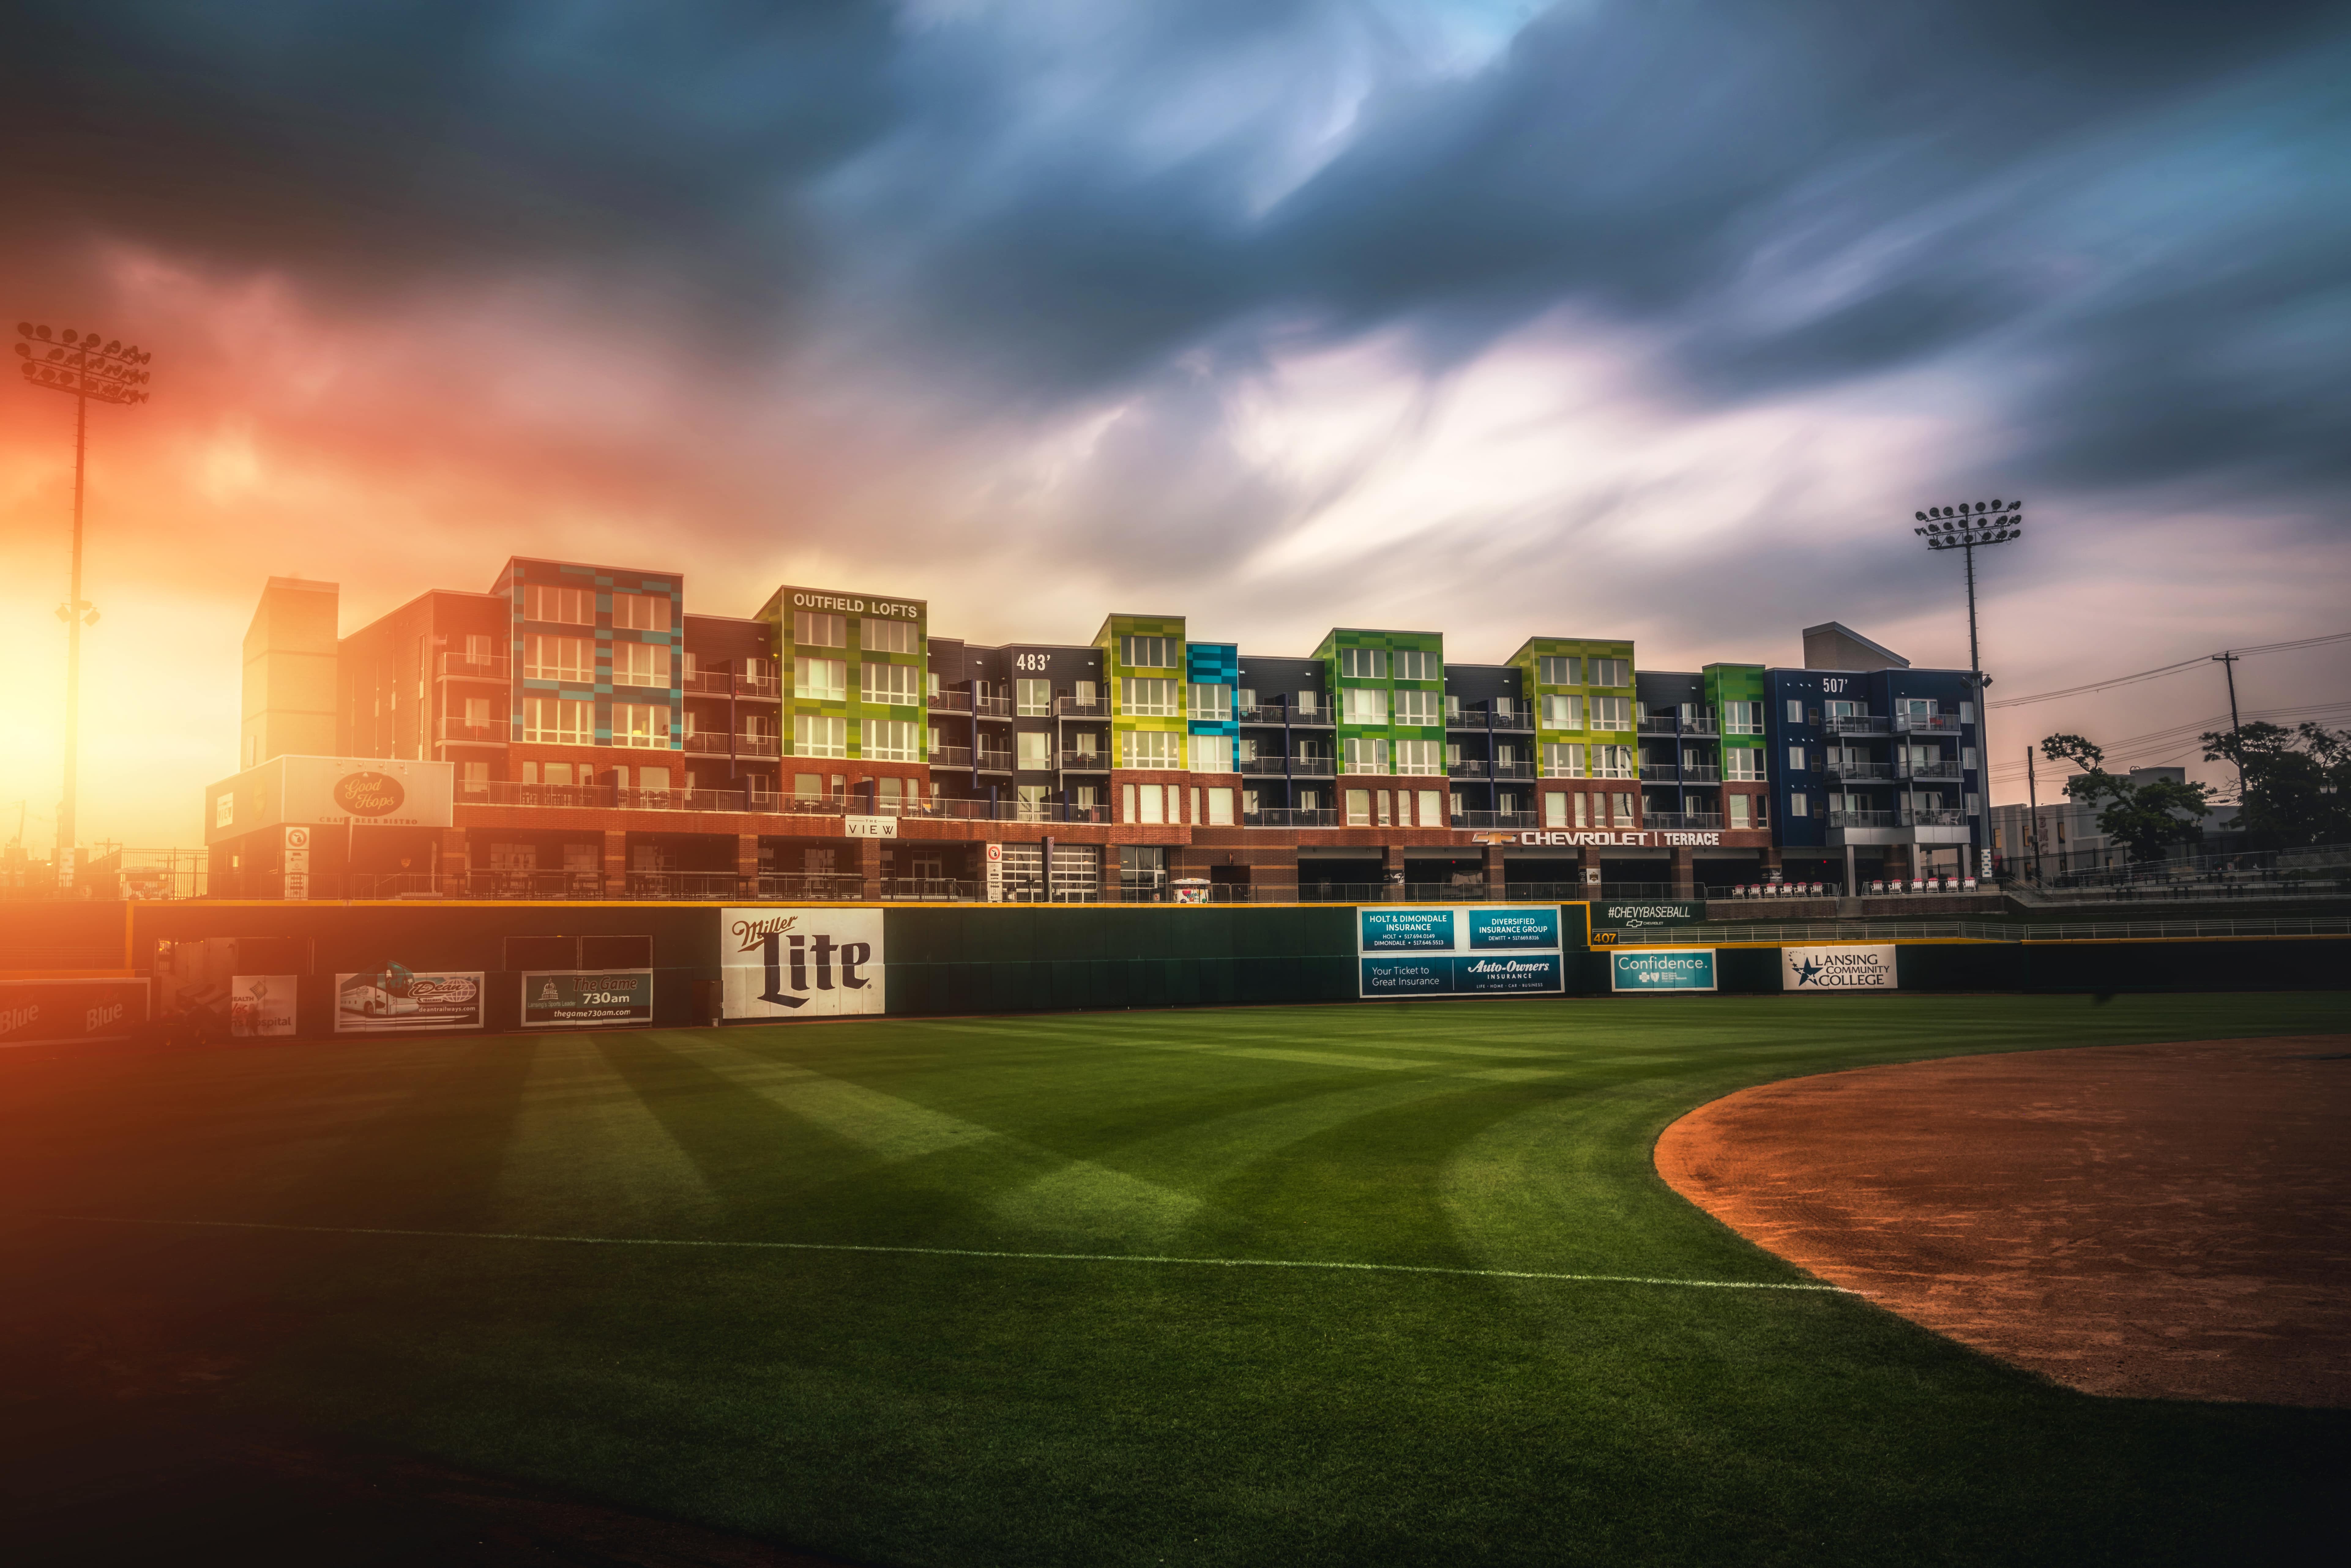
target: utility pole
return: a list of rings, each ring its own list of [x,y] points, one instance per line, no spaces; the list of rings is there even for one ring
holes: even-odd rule
[[[2239,802],[2241,816],[2244,806],[2245,786],[2241,732],[2237,699],[2233,684],[2233,664],[2241,657],[2231,651],[2212,656],[2213,662],[2223,663],[2230,704],[2232,747],[2239,781]]]
[[[2042,827],[2038,814],[2034,749],[2029,743],[2024,752],[2028,771],[2028,800],[2032,830],[2031,838],[2034,884],[2039,887],[2043,880],[2042,855]]]
[[[1995,500],[1928,508],[1914,514],[1919,526],[1913,530],[1933,550],[1962,549],[1965,554],[1970,644],[1970,685],[1981,769],[1983,815],[1970,823],[1970,843],[1980,862],[1980,874],[1989,873],[1988,818],[1991,808],[1987,712],[1984,708],[1983,689],[1989,683],[1981,672],[1973,563],[1973,549],[2011,541],[2022,532],[2022,500]]]
[[[147,402],[150,394],[141,389],[152,377],[142,367],[153,358],[135,346],[68,329],[56,334],[49,326],[20,321],[16,349],[26,383],[74,396],[77,403],[75,481],[68,601],[57,611],[68,631],[63,788],[57,825],[56,861],[58,889],[69,888],[74,881],[78,770],[79,663],[82,629],[99,619],[96,609],[82,598],[82,577],[87,407],[90,399],[127,406]]]

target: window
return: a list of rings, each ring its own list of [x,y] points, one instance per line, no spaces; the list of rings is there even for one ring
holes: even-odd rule
[[[869,617],[861,619],[860,640],[862,651],[868,653],[914,653],[917,652],[915,624],[912,621],[882,619]]]
[[[1461,712],[1460,700],[1457,695],[1447,694],[1445,698],[1445,716],[1447,723],[1450,725],[1458,720]]]
[[[1188,689],[1190,718],[1206,722],[1222,722],[1229,720],[1232,716],[1232,688],[1220,684],[1192,684]]]
[[[1161,823],[1165,820],[1162,787],[1155,785],[1137,786],[1140,802],[1140,821],[1148,824]]]
[[[1441,775],[1444,771],[1441,755],[1442,743],[1431,740],[1400,740],[1395,743],[1394,752],[1396,773],[1407,775]]]
[[[800,657],[794,660],[794,696],[819,700],[842,701],[846,699],[847,664],[843,660]]]
[[[1384,678],[1386,672],[1386,653],[1384,650],[1366,648],[1348,648],[1340,651],[1340,673],[1343,677],[1367,679]]]
[[[792,639],[796,645],[806,647],[847,647],[846,621],[841,616],[804,612],[794,612]]]
[[[1548,829],[1562,829],[1568,826],[1568,801],[1570,797],[1565,792],[1545,792],[1543,796],[1544,805],[1543,810],[1544,826]]]
[[[1635,824],[1635,797],[1629,793],[1614,793],[1607,798],[1611,801],[1614,827],[1628,828]]]
[[[1959,719],[1964,725],[1972,725],[1975,721],[1974,704],[1970,702],[1963,702],[1959,705]]]
[[[1749,828],[1751,824],[1751,809],[1752,798],[1743,793],[1732,794],[1728,798],[1729,816],[1729,826],[1734,830]]]
[[[465,725],[468,731],[486,731],[491,726],[490,699],[484,697],[466,697],[465,701]]]
[[[1182,737],[1174,734],[1135,731],[1122,736],[1124,753],[1123,766],[1129,768],[1165,770],[1176,770],[1182,767],[1177,747]]]
[[[918,700],[916,690],[917,669],[913,665],[866,661],[862,664],[860,673],[862,699],[870,704],[914,705]]]
[[[1723,747],[1724,776],[1727,780],[1740,781],[1761,781],[1764,775],[1761,747]]]
[[[1439,694],[1428,691],[1399,690],[1395,693],[1395,723],[1401,725],[1432,727],[1440,725]]]
[[[1981,799],[1980,794],[1970,792],[1964,795],[1965,808],[1966,813],[1970,816],[1981,815]]]
[[[592,702],[528,695],[524,701],[525,730],[523,739],[528,742],[593,745]]]
[[[1370,791],[1363,789],[1350,789],[1344,791],[1346,824],[1350,826],[1371,825]]]
[[[616,702],[611,705],[611,744],[620,747],[645,748],[666,748],[670,743],[670,709],[666,704]]]
[[[1369,773],[1384,774],[1389,771],[1389,743],[1384,738],[1368,737],[1350,737],[1342,743],[1341,771],[1348,773]]]
[[[1623,746],[1596,746],[1592,748],[1593,768],[1592,777],[1606,779],[1630,779],[1636,777],[1634,747]]]
[[[612,685],[667,689],[671,684],[669,676],[670,651],[667,645],[615,642],[612,647]]]
[[[1020,732],[1016,737],[1017,767],[1023,770],[1049,769],[1052,765],[1050,747],[1051,737],[1046,731]]]
[[[1207,824],[1213,826],[1229,826],[1234,824],[1234,791],[1229,788],[1211,788],[1207,791]]]
[[[1585,698],[1579,695],[1545,695],[1541,698],[1541,728],[1558,730],[1582,730],[1587,727],[1585,721]]]
[[[590,639],[535,635],[526,638],[526,678],[559,681],[577,685],[590,685],[594,682],[593,643]]]
[[[1237,694],[1235,700],[1238,707],[1245,711],[1254,709],[1258,705],[1258,695],[1255,690],[1250,688],[1240,688]]]
[[[1562,743],[1544,743],[1541,747],[1541,768],[1544,778],[1582,778],[1586,776],[1587,748],[1583,744]]]
[[[1788,798],[1791,817],[1800,819],[1807,814],[1806,792],[1800,790],[1791,791]]]
[[[1194,736],[1189,737],[1190,770],[1196,773],[1224,774],[1234,772],[1233,742],[1231,737],[1220,736]]]
[[[1343,722],[1353,725],[1384,725],[1388,721],[1387,691],[1376,688],[1346,688],[1343,693]]]
[[[1024,716],[1049,716],[1050,712],[1050,684],[1049,679],[1022,678],[1016,681],[1016,714]]]
[[[667,593],[634,593],[615,591],[611,596],[612,626],[616,629],[665,632],[671,628],[672,601]]]
[[[941,678],[937,670],[928,670],[925,674],[925,690],[928,696],[936,697],[941,692]]]
[[[1434,681],[1440,678],[1439,658],[1436,653],[1427,651],[1398,651],[1394,655],[1394,674],[1395,679]]]
[[[1785,722],[1792,725],[1802,725],[1804,721],[1803,704],[1800,698],[1791,698],[1786,701],[1786,716]]]
[[[1960,755],[1960,765],[1963,770],[1974,771],[1977,767],[1977,752],[1975,747],[1962,747]]]
[[[590,590],[529,585],[525,590],[525,619],[537,622],[587,625],[595,625],[594,594]]]
[[[1099,698],[1097,684],[1090,680],[1074,682],[1073,699],[1077,704],[1090,706],[1098,704]]]
[[[1420,790],[1416,795],[1418,825],[1425,827],[1443,827],[1448,825],[1444,810],[1444,804],[1441,792],[1434,790]]]
[[[793,717],[793,749],[796,756],[841,758],[847,757],[845,717],[811,714],[795,714]]]
[[[1122,663],[1130,667],[1142,668],[1176,668],[1180,663],[1179,640],[1169,637],[1147,636],[1129,636],[1122,639]]]
[[[1629,730],[1633,727],[1630,698],[1603,696],[1591,699],[1592,719],[1591,727],[1593,730],[1616,731]]]
[[[1759,702],[1725,702],[1722,706],[1724,733],[1734,735],[1760,735],[1763,733],[1762,704]]]
[[[1596,686],[1628,686],[1633,684],[1629,661],[1624,659],[1600,658],[1595,657],[1588,661],[1590,678],[1588,684]]]
[[[914,762],[922,760],[917,747],[917,727],[914,722],[868,719],[862,722],[861,728],[862,752],[866,760]]]
[[[1179,683],[1170,679],[1131,678],[1124,681],[1124,712],[1131,716],[1176,716]]]
[[[1791,746],[1787,748],[1788,756],[1787,767],[1790,772],[1802,772],[1805,768],[1805,758],[1804,747],[1801,746]]]
[[[1543,685],[1573,685],[1583,684],[1583,659],[1579,656],[1541,656],[1538,660],[1538,684]]]
[[[815,774],[799,773],[794,775],[794,797],[800,800],[819,800],[824,798],[825,792],[823,776]]]
[[[1934,699],[1914,698],[1897,699],[1899,712],[1906,717],[1916,718],[1935,716],[1938,705]]]

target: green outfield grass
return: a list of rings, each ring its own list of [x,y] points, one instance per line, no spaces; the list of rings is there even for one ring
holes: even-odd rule
[[[2345,1029],[2342,996],[1906,997],[1660,998],[1216,1010],[299,1045],[179,1053],[0,1053],[0,1165],[10,1207],[1,1317],[23,1348],[124,1296],[163,1321],[172,1342],[218,1340],[224,1405],[866,1563],[2053,1563],[2272,1560],[2325,1524],[2351,1455],[2351,1418],[2338,1413],[2092,1399],[2004,1367],[1836,1292],[1506,1277],[1512,1273],[1782,1285],[1809,1281],[1680,1200],[1651,1168],[1654,1137],[1689,1107],[1771,1079],[1949,1053]],[[1271,1268],[972,1252],[1409,1265],[1449,1273]],[[924,1252],[589,1244],[530,1237],[803,1243]],[[54,1214],[323,1228],[256,1229],[52,1219]]]

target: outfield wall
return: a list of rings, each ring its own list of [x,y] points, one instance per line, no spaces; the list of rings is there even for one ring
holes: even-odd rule
[[[201,1007],[228,1017],[230,977],[268,977],[281,1031],[309,1039],[352,1031],[346,992],[356,977],[390,970],[463,977],[444,988],[478,990],[474,1011],[452,1010],[437,1028],[501,1030],[542,1025],[524,1015],[524,968],[509,961],[513,940],[538,937],[640,939],[630,970],[650,992],[640,1013],[616,1021],[684,1028],[733,1013],[726,987],[758,987],[758,976],[721,981],[727,915],[795,911],[726,911],[706,904],[562,903],[311,904],[193,901],[127,906],[120,969],[155,977],[154,1007],[159,1017]],[[854,1010],[917,1015],[1349,1001],[1360,998],[1357,905],[873,906],[799,910],[809,928],[860,920],[876,949],[859,979],[881,977],[885,996],[853,998],[868,1005],[765,1010],[777,1019]],[[1891,943],[1899,988],[1925,992],[2122,992],[2351,988],[2351,937],[2032,942],[1927,940]],[[1560,905],[1565,994],[1609,995],[1611,948],[1589,948],[1588,905]],[[1774,995],[1783,990],[1781,945],[1714,945],[1718,992]],[[364,1025],[388,1033],[436,1025],[413,1010]],[[183,945],[169,976],[157,969],[158,942]],[[769,961],[768,988],[801,973]]]

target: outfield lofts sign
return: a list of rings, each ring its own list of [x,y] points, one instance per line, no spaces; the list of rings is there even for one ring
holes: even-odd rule
[[[1417,908],[1363,908],[1358,911],[1359,994],[1363,997],[1453,996],[1508,993],[1560,994],[1564,988],[1561,911],[1557,905],[1504,905],[1483,907]]]
[[[719,936],[723,1015],[726,1019],[767,1019],[883,1013],[886,1003],[883,910],[856,908],[785,908],[763,907],[722,909]]]
[[[1888,944],[1782,948],[1782,988],[1785,992],[1880,991],[1898,989],[1895,945]]]

